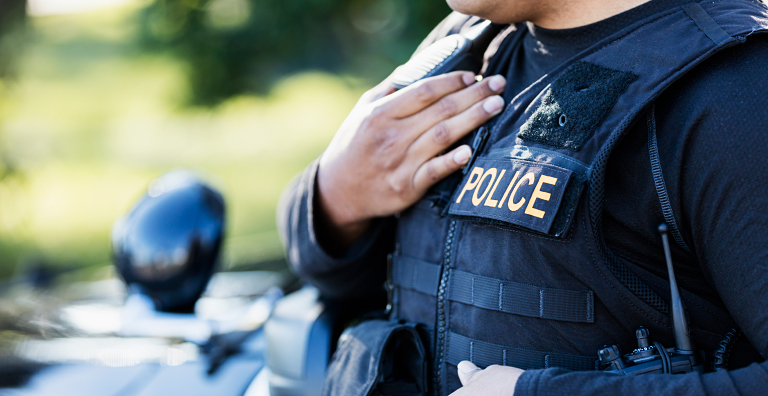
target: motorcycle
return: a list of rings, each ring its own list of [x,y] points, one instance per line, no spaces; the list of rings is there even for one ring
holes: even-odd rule
[[[79,396],[99,395],[142,396],[171,394],[241,396],[280,396],[319,395],[334,343],[341,330],[338,325],[342,310],[323,300],[316,289],[301,284],[283,262],[262,270],[213,273],[219,255],[224,223],[223,198],[211,187],[187,171],[175,171],[157,179],[125,218],[118,219],[113,230],[114,261],[120,277],[96,282],[72,284],[58,290],[54,301],[69,300],[60,304],[42,304],[43,296],[26,282],[6,286],[3,298],[8,305],[34,300],[37,312],[23,320],[47,336],[42,339],[25,339],[11,342],[12,347],[0,349],[0,395]]]

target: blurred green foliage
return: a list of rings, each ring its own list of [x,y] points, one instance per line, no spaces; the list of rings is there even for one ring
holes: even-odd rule
[[[5,77],[13,73],[16,60],[21,47],[19,36],[26,19],[26,0],[2,0],[0,3],[0,78]]]
[[[170,49],[186,63],[192,103],[206,105],[215,104],[233,95],[248,92],[264,92],[278,77],[307,68],[349,73],[372,80],[381,80],[396,66],[406,61],[415,48],[434,26],[450,12],[445,0],[168,0],[154,0],[140,13],[141,41],[145,48]]]
[[[8,80],[16,74],[17,61],[23,46],[22,39],[26,18],[26,0],[1,0],[0,5],[0,122],[4,121],[3,116],[6,112],[7,92]],[[0,211],[7,211],[8,207],[4,205],[8,198],[4,192],[9,179],[17,178],[15,168],[6,155],[7,149],[3,143],[3,132],[0,128],[0,206]],[[18,248],[8,243],[0,242],[0,278],[5,269],[9,267],[6,260],[13,260]]]
[[[242,268],[283,257],[274,218],[279,194],[287,183],[323,150],[361,93],[405,60],[434,25],[450,12],[443,0],[132,0],[116,7],[77,13],[25,16],[25,0],[0,0],[0,279],[31,272],[37,267],[102,269],[110,263],[109,229],[116,218],[127,211],[153,178],[177,166],[202,169],[218,176],[228,204],[228,226],[223,268]],[[213,106],[183,106],[188,103]]]
[[[313,72],[290,75],[276,81],[263,95],[239,95],[226,100],[213,108],[180,106],[190,89],[184,75],[187,64],[177,57],[163,52],[146,52],[136,45],[138,15],[146,3],[140,0],[118,7],[81,13],[29,17],[25,47],[17,59],[17,72],[0,100],[0,156],[16,170],[0,180],[0,279],[31,272],[38,266],[57,269],[106,267],[110,262],[109,229],[117,217],[127,211],[155,177],[176,167],[201,169],[217,176],[228,205],[228,226],[222,267],[234,269],[283,257],[275,223],[275,210],[280,192],[288,182],[322,151],[368,84],[352,77]]]

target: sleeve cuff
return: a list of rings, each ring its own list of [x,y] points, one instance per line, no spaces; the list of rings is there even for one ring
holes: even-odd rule
[[[543,374],[544,370],[527,370],[519,377],[515,387],[514,394],[516,396],[531,396],[536,395],[536,389],[539,379]]]
[[[339,265],[343,266],[344,264],[362,259],[371,249],[377,240],[384,225],[382,219],[375,219],[367,231],[362,235],[350,246],[339,253],[330,246],[327,246],[327,240],[323,244],[322,239],[318,237],[317,224],[315,213],[316,208],[317,174],[319,167],[319,160],[315,160],[311,165],[307,179],[306,191],[308,195],[306,201],[307,224],[309,237],[314,254],[323,261],[330,264]]]

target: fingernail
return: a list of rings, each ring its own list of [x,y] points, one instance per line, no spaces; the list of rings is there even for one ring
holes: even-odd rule
[[[464,145],[464,146],[459,147],[457,151],[455,152],[453,156],[453,160],[458,164],[462,165],[467,163],[471,155],[471,150],[468,146]]]
[[[494,96],[487,98],[484,102],[482,106],[485,111],[490,114],[495,115],[500,111],[504,104],[504,100],[499,96]]]
[[[490,76],[488,83],[490,88],[495,92],[501,92],[504,88],[506,84],[506,82],[505,78],[499,75],[495,75],[491,77]]]
[[[472,84],[476,81],[475,76],[471,73],[464,73],[462,77],[464,83],[468,86]]]
[[[466,374],[470,373],[479,369],[476,365],[469,361],[461,361],[458,365],[457,367],[461,372]]]

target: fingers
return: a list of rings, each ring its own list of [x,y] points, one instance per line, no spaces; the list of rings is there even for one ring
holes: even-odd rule
[[[455,116],[463,112],[473,105],[490,96],[503,93],[504,88],[506,84],[506,79],[499,75],[495,75],[488,78],[465,89],[450,94],[445,96],[425,109],[421,112],[408,118],[413,125],[412,130],[417,133],[424,131],[441,121]]]
[[[474,375],[482,371],[482,370],[475,365],[469,361],[461,361],[458,365],[458,373],[462,386],[465,386],[470,383]]]
[[[469,132],[483,124],[493,117],[501,112],[504,105],[503,99],[499,96],[492,96],[472,106],[468,109],[456,116],[443,121],[439,122],[425,132],[414,141],[408,149],[408,155],[418,161],[423,161],[436,155],[444,150]]]
[[[467,163],[471,155],[471,149],[468,145],[463,145],[441,156],[433,158],[420,166],[414,174],[413,183],[415,190],[422,194],[430,187],[437,182],[459,169]]]
[[[428,78],[417,82],[412,85],[386,97],[380,105],[382,110],[395,118],[403,118],[419,112],[448,94],[458,91],[471,85],[475,82],[475,77],[473,73],[469,72],[452,72],[445,74]]]

